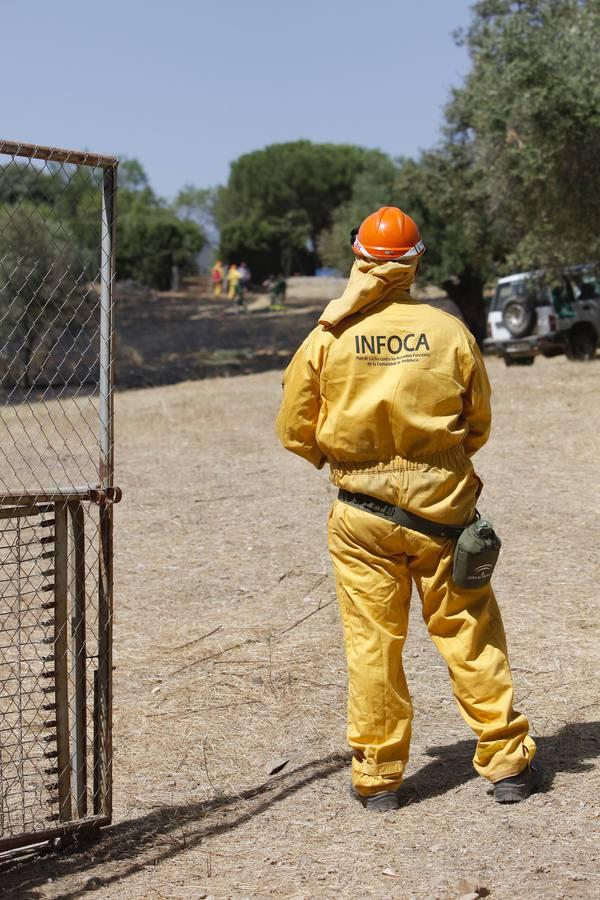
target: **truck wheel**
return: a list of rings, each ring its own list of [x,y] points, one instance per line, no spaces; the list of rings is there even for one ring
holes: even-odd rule
[[[535,310],[529,302],[523,302],[515,300],[508,301],[503,309],[502,316],[503,324],[513,337],[523,337],[529,334],[533,329],[536,317]]]
[[[595,359],[597,346],[597,336],[593,328],[589,326],[577,326],[572,328],[568,336],[566,352],[567,358],[576,361],[583,361]]]

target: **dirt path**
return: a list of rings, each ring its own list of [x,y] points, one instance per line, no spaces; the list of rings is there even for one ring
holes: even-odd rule
[[[370,817],[347,796],[348,764],[345,747],[345,670],[325,537],[326,516],[334,493],[325,476],[277,448],[271,427],[279,399],[279,372],[120,393],[118,397],[118,480],[126,493],[117,515],[115,699],[115,826],[90,851],[36,863],[22,863],[1,875],[0,894],[22,898],[74,898],[93,888],[101,898],[349,897],[456,898],[476,881],[496,900],[595,897],[598,883],[600,712],[598,708],[598,381],[600,362],[578,365],[557,359],[538,361],[532,370],[507,369],[494,359],[488,363],[495,390],[495,425],[491,443],[479,454],[478,467],[486,485],[483,505],[500,529],[505,544],[496,584],[507,628],[519,700],[540,740],[549,788],[515,809],[495,806],[471,768],[473,738],[456,711],[444,667],[428,639],[415,600],[405,663],[416,711],[405,806],[400,812]]]

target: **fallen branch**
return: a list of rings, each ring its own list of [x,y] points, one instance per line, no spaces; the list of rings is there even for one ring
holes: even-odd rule
[[[186,648],[193,645],[210,636],[211,636],[220,630],[222,626],[219,626],[197,638],[182,645],[177,646],[173,648],[171,652],[175,652]]]
[[[202,658],[184,666],[170,673],[168,677],[172,677],[184,671],[209,660],[219,657],[232,650],[236,649],[254,641],[249,640],[245,640],[222,650],[216,653],[210,654]]]
[[[322,605],[320,605],[315,609],[287,628],[283,630],[279,635],[282,636],[318,612],[324,609],[330,605],[334,602],[336,598],[334,597],[326,603]]]

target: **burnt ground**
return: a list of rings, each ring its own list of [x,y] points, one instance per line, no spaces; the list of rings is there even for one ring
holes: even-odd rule
[[[247,312],[241,311],[225,297],[214,298],[202,291],[203,285],[192,279],[179,293],[156,293],[131,283],[116,285],[116,337],[117,383],[120,388],[150,386],[178,383],[182,380],[253,373],[283,367],[304,337],[316,324],[319,314],[328,300],[341,293],[346,281],[338,278],[289,278],[288,297],[284,311],[270,310],[268,293],[253,292],[248,295]],[[446,308],[449,302],[433,287],[420,292],[423,297]]]
[[[116,286],[117,328],[116,352],[117,364],[117,383],[120,388],[177,383],[183,380],[259,372],[284,366],[304,335],[315,325],[323,304],[322,295],[312,296],[310,291],[292,292],[285,311],[271,311],[267,294],[250,294],[248,298],[248,312],[241,312],[224,297],[213,298],[197,290],[198,286],[192,283],[187,290],[176,293],[157,293],[132,285]]]
[[[94,845],[77,853],[16,861],[0,869],[0,895],[18,898],[76,898],[93,889],[100,898],[364,898],[455,898],[469,893],[498,900],[597,897],[598,889],[600,711],[598,701],[598,362],[578,364],[559,358],[537,361],[533,369],[506,368],[495,358],[487,363],[494,388],[495,422],[491,442],[476,458],[485,487],[481,506],[501,531],[504,547],[495,582],[507,629],[519,707],[529,714],[545,771],[544,790],[516,808],[496,806],[470,766],[474,739],[455,709],[445,669],[426,633],[415,597],[405,662],[415,708],[414,736],[402,810],[371,817],[348,796],[349,764],[345,744],[345,668],[325,534],[327,515],[334,493],[325,475],[279,449],[272,431],[280,394],[280,371],[120,391],[117,397],[117,474],[125,498],[116,511],[114,823]],[[239,320],[234,327],[254,329],[254,321]],[[151,356],[149,337],[138,352]],[[122,341],[130,334],[124,320]]]

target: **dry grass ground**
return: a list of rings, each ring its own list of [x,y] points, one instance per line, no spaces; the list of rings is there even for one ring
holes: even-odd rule
[[[514,809],[495,805],[469,765],[474,741],[454,706],[445,669],[427,637],[415,599],[405,662],[416,711],[412,752],[403,810],[375,817],[364,812],[347,794],[349,775],[345,743],[345,668],[325,536],[326,518],[334,493],[325,476],[277,448],[272,425],[281,392],[279,371],[127,392],[117,396],[118,480],[126,495],[117,510],[115,668],[115,824],[97,845],[77,854],[19,863],[0,874],[0,893],[7,897],[74,898],[93,888],[100,898],[388,898],[455,898],[470,891],[496,900],[598,897],[600,712],[598,708],[598,362],[578,365],[560,359],[538,360],[532,369],[506,368],[497,359],[488,361],[495,392],[495,424],[491,442],[478,456],[478,468],[486,484],[482,505],[503,535],[504,549],[495,582],[508,632],[519,706],[529,713],[546,771],[545,790]]]

